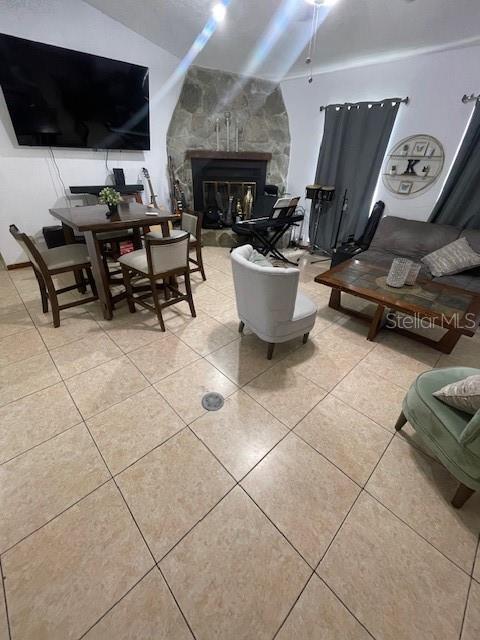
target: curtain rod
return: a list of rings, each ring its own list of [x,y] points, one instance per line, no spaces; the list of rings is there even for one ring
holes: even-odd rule
[[[396,102],[403,103],[409,105],[410,99],[408,96],[404,98],[391,98],[379,101],[365,101],[369,104],[376,105],[380,105],[386,102]],[[336,104],[320,106],[320,112],[326,110],[328,106],[332,107],[355,106],[360,103],[345,103],[343,104]]]
[[[462,98],[462,102],[465,104],[466,104],[473,101],[480,101],[480,95],[476,95],[472,93],[469,96],[465,94]]]

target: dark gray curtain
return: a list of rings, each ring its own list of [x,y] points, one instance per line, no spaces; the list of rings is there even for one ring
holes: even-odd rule
[[[317,184],[335,186],[335,200],[329,204],[326,214],[322,217],[314,240],[314,215],[310,215],[310,238],[317,245],[326,249],[333,248],[341,214],[344,191],[348,188],[348,207],[345,212],[340,230],[339,241],[354,233],[355,239],[361,235],[369,216],[371,202],[392,130],[400,104],[399,100],[387,99],[381,103],[372,103],[364,102],[353,105],[329,105],[326,109],[324,132],[320,151],[315,180]]]
[[[474,112],[462,144],[443,190],[437,202],[430,218],[431,222],[447,224],[473,229],[480,229],[480,105],[477,101]]]

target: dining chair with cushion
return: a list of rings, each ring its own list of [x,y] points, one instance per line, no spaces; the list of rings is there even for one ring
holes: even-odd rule
[[[40,290],[43,312],[47,314],[50,301],[54,327],[60,327],[60,311],[69,308],[94,301],[98,299],[95,283],[92,274],[89,256],[86,247],[81,244],[69,244],[45,250],[40,249],[33,238],[21,232],[13,223],[9,228],[11,234],[19,244],[31,263]],[[74,290],[80,288],[82,292],[86,292],[86,280],[90,286],[93,296],[63,304],[59,304],[58,296],[63,293]],[[77,283],[60,289],[56,289],[52,276],[72,271],[77,277]],[[85,281],[84,272],[87,276]]]
[[[403,402],[403,409],[395,426],[396,430],[400,431],[407,421],[411,424],[423,443],[460,483],[451,504],[460,509],[474,492],[480,489],[480,410],[473,416],[451,407],[432,395],[447,385],[464,379],[469,376],[480,374],[480,370],[464,367],[453,367],[451,368],[436,369],[421,374],[411,386]]]
[[[121,267],[127,295],[128,305],[131,313],[135,313],[135,305],[138,304],[156,312],[161,329],[165,332],[165,327],[161,309],[185,300],[189,305],[192,317],[196,317],[190,280],[189,257],[189,234],[185,232],[174,237],[162,237],[158,234],[150,233],[145,235],[145,248],[121,256],[119,260]],[[177,276],[183,276],[185,285],[186,293],[182,293],[178,287]],[[165,301],[160,303],[159,286],[162,282],[165,295]],[[149,282],[150,290],[145,292],[144,282],[146,278]],[[153,305],[145,301],[148,297],[153,297]]]
[[[189,262],[195,265],[190,271],[190,273],[199,271],[201,274],[204,281],[206,280],[206,276],[203,262],[202,251],[202,239],[201,241],[203,213],[191,211],[183,211],[181,214],[180,225],[180,229],[174,229],[169,233],[173,237],[177,237],[186,231],[190,234],[190,250],[195,250],[196,254],[196,259],[189,257]]]
[[[274,268],[264,256],[260,256],[251,245],[244,245],[233,250],[231,254],[233,276],[238,314],[240,320],[239,331],[243,332],[245,326],[268,344],[267,358],[272,359],[275,344],[285,342],[303,335],[303,343],[307,342],[308,336],[315,323],[317,310],[315,303],[298,290],[299,276],[299,268]],[[265,266],[259,262],[258,257],[264,262]]]

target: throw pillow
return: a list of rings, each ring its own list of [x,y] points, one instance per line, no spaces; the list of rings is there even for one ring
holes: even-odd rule
[[[446,404],[454,408],[470,414],[475,414],[480,408],[480,374],[476,374],[459,381],[449,384],[432,394]]]
[[[463,431],[460,438],[460,442],[465,445],[477,439],[480,435],[480,409],[472,418]]]
[[[480,254],[474,251],[465,237],[463,237],[429,254],[422,258],[422,262],[427,266],[434,277],[456,274],[475,267],[480,266]]]
[[[258,266],[265,267],[272,267],[272,265],[270,261],[262,254],[257,251],[258,250],[253,249],[248,259],[249,261]]]

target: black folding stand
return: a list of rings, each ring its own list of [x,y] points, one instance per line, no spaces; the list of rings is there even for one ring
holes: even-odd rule
[[[298,215],[286,216],[274,218],[269,217],[252,219],[236,223],[238,226],[245,227],[250,232],[252,239],[252,243],[259,252],[266,256],[270,254],[274,257],[284,262],[297,266],[297,264],[287,259],[276,246],[285,233],[293,226],[302,221],[304,217],[303,213]]]

